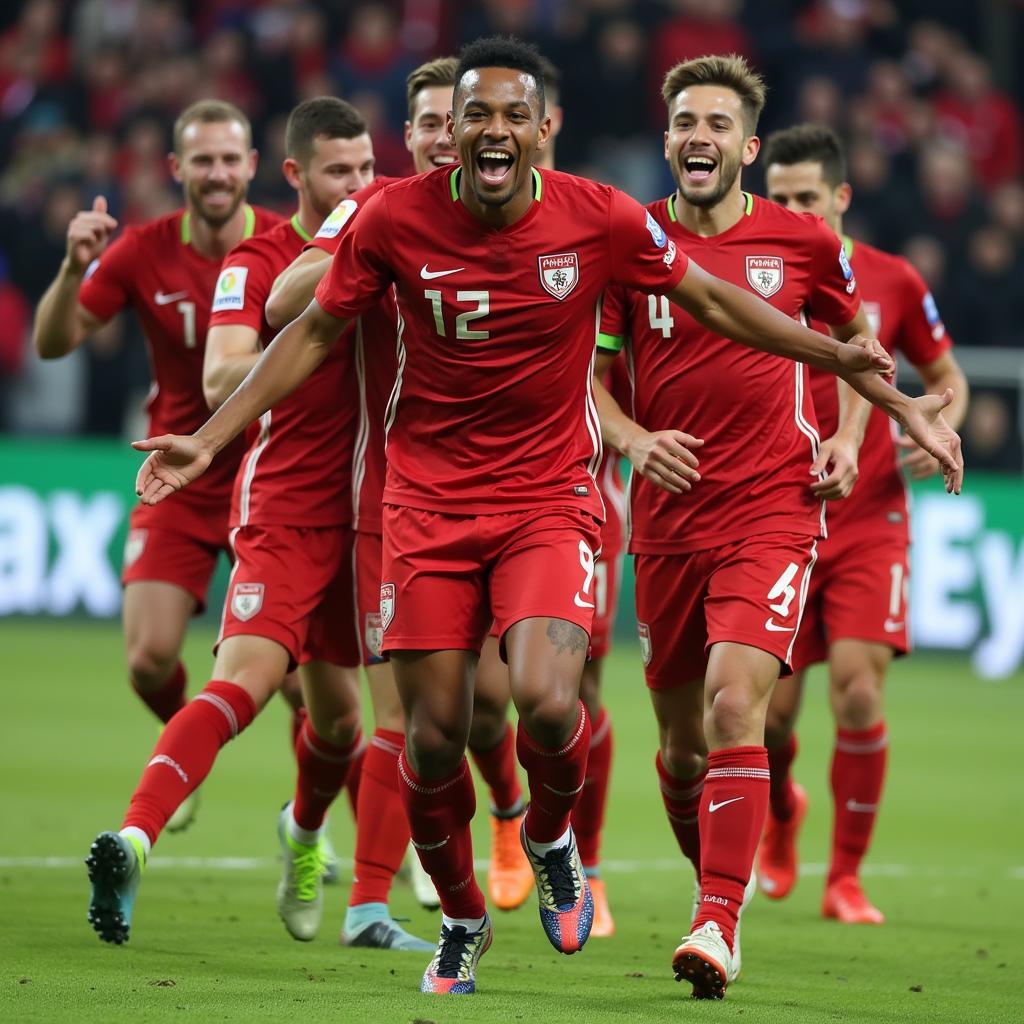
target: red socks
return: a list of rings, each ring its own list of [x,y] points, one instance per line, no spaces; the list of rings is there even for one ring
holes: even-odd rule
[[[681,850],[693,865],[698,879],[701,872],[701,844],[699,822],[699,811],[707,773],[706,769],[698,775],[688,779],[679,779],[669,773],[658,751],[656,758],[656,765],[661,793],[668,819]]]
[[[251,697],[243,688],[228,682],[212,681],[172,719],[162,733],[132,797],[122,827],[139,827],[155,843],[167,821],[183,800],[195,790],[207,776],[220,749],[249,725],[258,711]]]
[[[482,778],[490,790],[493,809],[499,811],[507,811],[519,805],[522,799],[522,791],[517,772],[515,736],[511,724],[507,724],[501,740],[489,751],[477,751],[470,748],[470,753]]]
[[[295,749],[298,773],[292,814],[296,823],[305,830],[314,831],[321,827],[328,809],[344,785],[354,756],[361,750],[362,734],[358,733],[352,742],[344,746],[337,746],[317,736],[308,717],[301,728]]]
[[[571,814],[583,788],[590,746],[590,719],[584,705],[580,701],[577,723],[567,743],[559,748],[544,748],[529,737],[521,721],[518,728],[517,749],[519,759],[527,774],[531,799],[525,821],[525,831],[529,839],[539,843],[551,843],[561,838],[568,828]]]
[[[433,881],[439,896],[443,913],[451,918],[482,918],[486,911],[484,897],[475,879],[470,823],[476,808],[475,790],[468,762],[464,758],[454,775],[438,780],[422,780],[408,766],[404,750],[398,755],[399,787],[412,838],[422,865]]]
[[[360,746],[355,752],[351,759],[345,783],[345,787],[353,819],[355,822],[359,816],[357,811],[360,785],[365,756],[367,751],[367,746],[360,732]]]
[[[731,950],[736,923],[766,817],[769,795],[769,768],[766,748],[762,746],[744,746],[713,751],[708,755],[708,770],[699,812],[701,839],[701,902],[692,926],[694,931],[709,920],[717,922]]]
[[[797,736],[791,732],[786,743],[776,749],[768,749],[768,758],[770,773],[770,788],[769,799],[773,817],[780,821],[789,821],[796,809],[794,789],[790,769],[798,751]]]
[[[831,862],[827,882],[831,883],[840,876],[857,875],[860,864],[868,848],[876,818],[885,776],[888,750],[887,730],[884,721],[868,729],[860,730],[838,729],[831,769],[831,781],[834,804],[834,824]]]
[[[402,733],[377,728],[371,739],[362,760],[361,781],[359,787],[354,871],[349,906],[371,903],[387,903],[393,878],[402,863],[409,841],[409,828],[403,807],[399,786],[398,757],[404,747],[404,737]]]
[[[180,710],[185,706],[185,700],[187,678],[183,664],[179,661],[166,682],[158,690],[146,692],[140,689],[133,680],[132,685],[138,696],[156,716],[165,724]]]
[[[572,824],[583,865],[588,868],[596,868],[599,863],[599,850],[608,790],[613,750],[613,738],[610,718],[603,707],[592,726],[583,790],[572,814]]]

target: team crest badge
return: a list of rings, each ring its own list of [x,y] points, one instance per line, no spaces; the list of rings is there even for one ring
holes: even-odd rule
[[[381,585],[380,596],[380,628],[382,637],[393,619],[395,607],[395,593],[396,589],[394,583],[387,583]]]
[[[131,529],[126,539],[123,556],[123,562],[125,569],[134,564],[143,552],[148,535],[148,530],[144,529]]]
[[[765,298],[769,298],[780,290],[784,281],[784,262],[781,257],[773,256],[747,256],[745,260],[746,268],[746,278],[751,287]]]
[[[382,619],[380,613],[367,613],[365,617],[364,640],[365,647],[374,658],[381,658],[383,635]]]
[[[638,633],[640,649],[643,663],[645,667],[649,665],[652,657],[652,647],[649,626],[645,623],[638,623]]]
[[[544,289],[557,300],[561,301],[575,289],[579,280],[579,262],[577,252],[538,256],[540,280]]]
[[[256,615],[261,609],[264,597],[265,587],[260,583],[236,583],[233,589],[231,601],[231,610],[235,617],[241,621],[247,621]]]

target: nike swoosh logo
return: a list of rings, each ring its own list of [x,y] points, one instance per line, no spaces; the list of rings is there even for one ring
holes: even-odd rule
[[[795,627],[789,627],[781,626],[775,623],[772,617],[769,617],[765,623],[765,630],[776,632],[787,631],[791,632],[795,631]]]
[[[420,272],[421,279],[429,280],[438,278],[461,272],[467,268],[464,267],[456,268],[448,270],[436,271],[428,271],[428,264],[424,264]]]
[[[740,797],[732,798],[716,804],[712,799],[709,805],[709,813],[714,813],[719,809],[730,804],[745,799],[741,795]]]
[[[850,812],[875,813],[878,809],[877,804],[863,804],[851,798],[847,802],[846,807]]]
[[[901,631],[904,627],[904,621],[899,621],[897,622],[887,618],[884,623],[884,628],[886,632],[893,633]]]
[[[578,591],[574,596],[574,602],[577,607],[584,608],[593,608],[595,607],[593,603],[582,600]]]
[[[158,306],[162,306],[170,303],[176,300],[184,298],[188,295],[188,291],[187,290],[169,294],[165,294],[158,290],[154,295],[154,300]]]

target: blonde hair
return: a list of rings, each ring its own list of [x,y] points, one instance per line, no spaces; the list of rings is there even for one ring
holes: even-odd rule
[[[704,56],[679,63],[667,72],[663,83],[662,95],[667,107],[671,105],[676,96],[688,87],[698,85],[718,85],[734,91],[740,97],[746,134],[750,137],[756,133],[757,124],[765,103],[766,85],[762,76],[753,70],[744,58],[736,54],[730,54],[726,56],[714,55]]]
[[[454,86],[458,64],[457,57],[441,57],[423,64],[410,73],[406,80],[407,90],[408,116],[411,122],[414,116],[415,103],[419,94],[423,89],[433,87]]]
[[[235,105],[221,100],[208,99],[195,102],[184,110],[175,121],[173,129],[173,142],[174,152],[180,156],[182,149],[184,131],[194,123],[225,123],[236,122],[243,128],[246,138],[246,147],[250,148],[252,144],[252,131],[250,122],[246,115]]]

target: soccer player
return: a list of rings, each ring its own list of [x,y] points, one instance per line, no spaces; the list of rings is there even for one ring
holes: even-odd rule
[[[801,326],[749,295],[698,270],[635,201],[609,187],[532,166],[549,134],[543,75],[536,50],[512,38],[479,40],[462,51],[448,127],[461,163],[387,186],[347,219],[338,251],[307,310],[280,333],[233,396],[192,436],[167,435],[135,443],[152,453],[138,473],[137,488],[145,502],[158,502],[200,475],[228,440],[302,382],[323,361],[343,326],[394,287],[399,309],[398,374],[386,417],[387,473],[384,496],[381,625],[406,715],[406,747],[398,759],[402,795],[418,854],[440,894],[443,916],[438,948],[420,983],[424,992],[470,993],[493,930],[474,874],[470,827],[476,799],[464,753],[471,717],[473,665],[491,621],[497,619],[519,714],[517,749],[532,794],[521,837],[535,873],[542,926],[555,949],[572,954],[588,938],[593,904],[569,822],[584,777],[591,724],[578,692],[593,613],[594,558],[602,511],[593,474],[602,450],[591,390],[597,300],[610,281],[671,297],[726,334],[832,368],[900,418],[943,461],[951,489],[961,486],[957,439],[938,415],[944,398],[906,399],[876,375],[892,365],[870,340],[845,346]]]
[[[127,306],[136,309],[148,343],[154,380],[147,404],[151,431],[192,431],[209,416],[202,391],[202,367],[210,303],[224,255],[241,240],[271,227],[280,218],[244,202],[257,162],[248,119],[236,106],[207,99],[185,109],[174,124],[170,171],[183,188],[185,207],[143,226],[128,228],[111,243],[117,223],[108,213],[105,198],[97,197],[91,210],[78,213],[68,227],[66,254],[58,274],[39,303],[32,340],[43,359],[60,358]],[[159,721],[167,723],[186,701],[186,674],[179,656],[188,619],[202,610],[219,551],[228,552],[228,519],[233,478],[246,445],[241,437],[223,451],[199,487],[161,508],[140,504],[132,511],[123,562],[123,622],[130,683]],[[190,824],[197,804],[188,800],[168,826],[175,831]]]
[[[741,968],[737,929],[768,801],[768,762],[763,740],[765,709],[781,668],[787,674],[823,520],[821,492],[844,486],[856,461],[856,446],[841,432],[819,444],[803,365],[740,346],[707,318],[673,309],[656,291],[610,291],[602,312],[598,374],[628,338],[635,422],[604,394],[600,406],[605,439],[630,458],[637,473],[632,490],[631,551],[635,554],[637,614],[643,658],[660,737],[656,766],[666,812],[681,849],[698,870],[699,898],[690,932],[672,958],[677,978],[691,981],[696,998],[720,998]],[[811,312],[844,341],[869,331],[840,240],[819,219],[797,215],[742,191],[739,172],[758,156],[757,121],[764,102],[764,83],[740,57],[703,57],[679,64],[666,75],[662,93],[669,111],[664,152],[678,187],[672,195],[647,207],[660,230],[705,269],[735,283],[768,314],[770,307],[796,322]],[[672,462],[690,448],[700,453],[699,479],[685,486]],[[809,474],[826,477],[809,490]],[[683,423],[689,433],[664,428]]]
[[[807,797],[789,771],[797,749],[794,728],[807,667],[821,661],[829,662],[829,697],[837,729],[831,769],[833,816],[832,845],[822,910],[824,916],[848,923],[883,923],[884,915],[865,896],[858,877],[878,812],[886,770],[888,743],[883,707],[884,680],[891,658],[908,652],[907,607],[909,528],[907,499],[896,450],[904,450],[904,468],[917,480],[937,472],[935,461],[907,438],[892,436],[884,417],[870,413],[862,446],[858,482],[849,497],[828,504],[829,539],[821,543],[793,656],[794,675],[777,686],[767,713],[766,738],[771,775],[769,812],[759,855],[759,884],[767,896],[781,899],[792,889],[797,873],[796,838],[807,809]],[[843,236],[846,254],[854,270],[874,334],[890,354],[900,350],[914,366],[928,393],[940,394],[951,387],[956,397],[943,414],[954,428],[961,423],[966,410],[968,387],[933,299],[916,270],[905,260]],[[805,124],[769,135],[764,148],[768,197],[792,210],[817,214],[842,236],[842,218],[852,199],[841,143],[830,129]],[[827,431],[837,420],[839,409],[834,381],[812,370],[810,386],[819,421]]]

